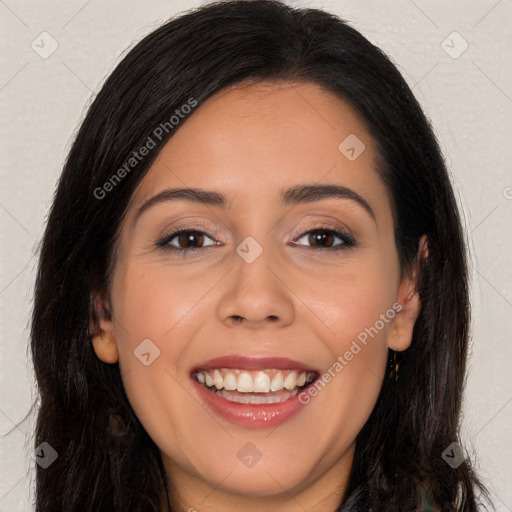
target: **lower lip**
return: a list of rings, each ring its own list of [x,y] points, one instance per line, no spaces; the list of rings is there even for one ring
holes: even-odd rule
[[[202,402],[212,411],[230,422],[245,428],[253,428],[257,429],[277,426],[294,415],[301,410],[304,405],[299,400],[299,393],[293,397],[279,403],[259,404],[243,404],[228,400],[207,389],[192,376],[193,384]]]

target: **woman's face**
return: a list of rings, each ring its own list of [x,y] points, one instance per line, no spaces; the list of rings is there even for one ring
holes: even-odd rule
[[[350,472],[355,438],[373,410],[386,370],[388,345],[399,351],[408,347],[418,305],[412,298],[411,280],[401,279],[389,199],[375,169],[376,147],[355,111],[336,96],[314,84],[255,84],[224,90],[196,110],[167,143],[138,188],[123,223],[110,298],[113,320],[101,320],[101,327],[115,337],[115,345],[95,345],[97,355],[105,361],[119,360],[126,393],[138,418],[161,451],[168,475],[186,506],[216,510],[211,504],[228,496],[234,501],[245,496],[289,500],[291,495],[304,506],[313,506],[327,489],[336,490]],[[166,195],[149,205],[145,202],[167,190],[188,188],[205,191],[202,195]],[[298,395],[305,378],[317,379]]]

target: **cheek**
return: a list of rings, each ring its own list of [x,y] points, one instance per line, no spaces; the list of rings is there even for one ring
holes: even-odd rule
[[[310,398],[311,408],[315,413],[310,415],[312,430],[317,422],[321,424],[322,441],[316,441],[317,445],[308,447],[312,451],[318,450],[320,444],[327,459],[334,460],[338,453],[342,453],[352,444],[369,417],[376,403],[383,381],[386,377],[387,347],[387,334],[391,327],[391,323],[396,313],[392,306],[394,302],[393,294],[389,290],[389,282],[366,270],[363,278],[346,279],[343,284],[337,283],[332,284],[316,297],[310,296],[316,312],[330,329],[323,328],[322,333],[328,333],[321,337],[330,354],[330,359],[327,363],[320,378],[324,384],[318,384],[318,393]]]
[[[355,436],[370,414],[379,393],[382,381],[385,376],[388,350],[387,337],[397,312],[398,263],[392,251],[387,259],[385,254],[368,252],[367,257],[358,261],[351,262],[339,270],[320,290],[313,287],[315,279],[304,281],[300,293],[308,298],[307,302],[311,309],[321,321],[318,333],[330,355],[330,360],[324,369],[326,385],[337,397],[337,408],[326,418],[334,430],[342,424]],[[350,420],[345,414],[350,410]]]
[[[396,300],[398,288],[398,263],[393,254],[379,253],[375,251],[367,251],[364,258],[359,258],[352,261],[347,260],[337,269],[330,269],[329,277],[314,275],[301,281],[301,287],[297,294],[307,298],[307,303],[324,326],[325,340],[329,343],[332,353],[340,354],[349,348],[352,340],[370,338],[381,341],[385,339],[395,313],[393,306]],[[369,357],[371,350],[365,350],[358,359]],[[323,286],[317,285],[321,277]]]
[[[118,299],[115,305],[114,318],[116,338],[119,354],[119,361],[125,389],[131,405],[147,431],[153,431],[160,425],[168,425],[174,422],[166,411],[172,410],[180,410],[188,406],[186,395],[176,383],[177,379],[183,381],[185,373],[180,363],[183,354],[190,342],[198,325],[197,315],[201,315],[200,298],[208,288],[194,286],[189,283],[180,282],[180,278],[162,271],[162,264],[153,264],[137,265],[133,263],[118,268],[113,286],[113,292]]]
[[[208,276],[196,277],[189,276],[185,279],[178,271],[168,271],[161,261],[142,265],[132,264],[118,271],[115,293],[120,299],[116,312],[116,320],[120,325],[123,352],[132,351],[142,340],[149,338],[157,344],[162,352],[178,354],[188,340],[178,333],[193,328],[194,318],[201,314],[201,299],[210,286]]]

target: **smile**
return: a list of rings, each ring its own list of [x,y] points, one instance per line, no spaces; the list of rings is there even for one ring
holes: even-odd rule
[[[240,403],[261,404],[283,402],[296,395],[316,378],[316,373],[307,371],[295,370],[268,369],[255,371],[250,371],[239,369],[220,368],[200,371],[194,374],[196,380],[209,390],[228,400]]]
[[[230,355],[217,358],[195,367],[190,373],[192,388],[201,403],[215,415],[243,428],[265,428],[274,427],[292,417],[304,407],[299,398],[301,392],[317,380],[320,374],[316,369],[300,362],[280,357],[252,357],[237,355]]]

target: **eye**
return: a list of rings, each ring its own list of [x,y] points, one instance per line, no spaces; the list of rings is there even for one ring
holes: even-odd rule
[[[206,247],[215,245],[212,238],[203,232],[192,228],[185,228],[163,235],[156,243],[157,246],[165,250],[171,250],[177,252],[191,252],[195,250],[202,249]],[[204,244],[205,238],[212,240],[212,243],[198,247],[193,245]],[[176,239],[176,243],[171,243],[175,239]]]
[[[214,241],[214,239],[202,231],[194,228],[183,228],[163,235],[156,243],[156,246],[164,250],[184,254],[193,252],[217,245],[222,245],[222,243]],[[310,249],[317,250],[340,251],[357,245],[354,239],[347,233],[341,230],[333,229],[323,225],[319,225],[305,233],[298,239],[299,242],[304,239],[312,245]],[[336,239],[342,242],[334,245]],[[212,243],[204,243],[208,238]],[[294,245],[301,245],[294,241]]]
[[[314,228],[301,236],[298,241],[305,239],[308,242],[312,244],[312,249],[321,250],[327,250],[336,251],[343,250],[349,247],[355,247],[357,242],[346,232],[333,229],[323,226],[315,226]],[[333,245],[336,238],[342,242],[341,244]],[[326,244],[326,246],[322,246],[322,244]]]

